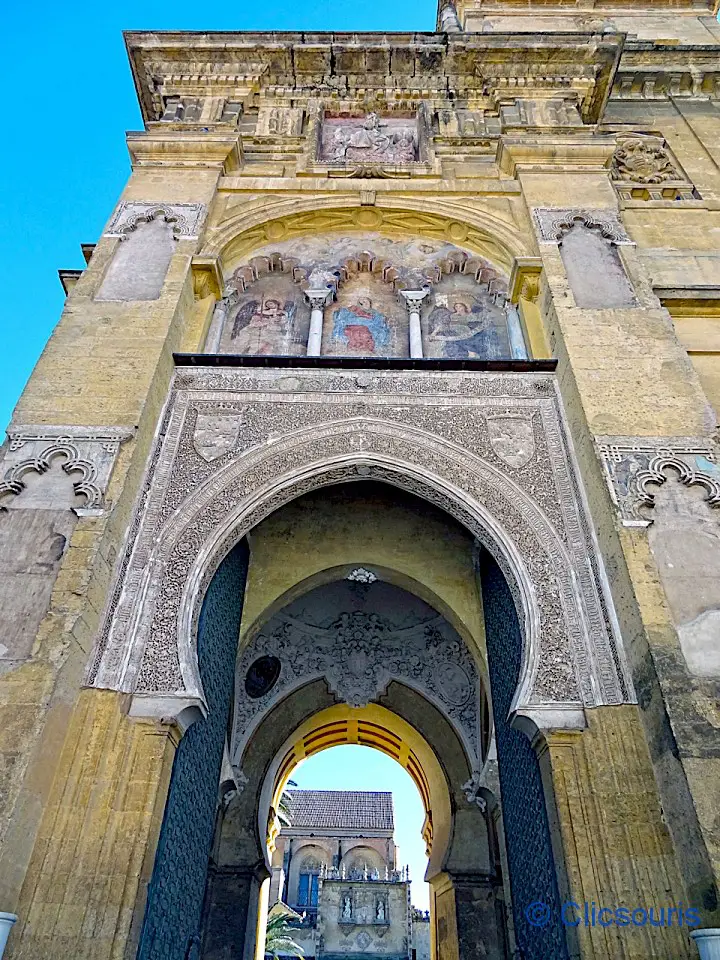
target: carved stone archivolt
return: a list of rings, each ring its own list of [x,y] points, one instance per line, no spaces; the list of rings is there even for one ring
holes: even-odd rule
[[[205,205],[200,203],[167,203],[128,201],[122,201],[118,206],[103,235],[123,239],[141,223],[161,219],[171,225],[174,238],[194,238],[198,236],[205,214]]]
[[[540,241],[544,243],[559,243],[565,234],[577,223],[583,223],[587,228],[599,230],[604,238],[615,245],[634,245],[624,228],[615,210],[603,208],[587,209],[534,208],[533,215]]]
[[[661,438],[639,437],[597,437],[598,453],[602,461],[611,495],[618,508],[624,526],[649,526],[652,522],[652,510],[657,489],[672,477],[689,488],[695,486],[705,491],[707,501],[711,507],[720,507],[720,466],[717,461],[717,451],[710,442],[702,438],[682,437]]]
[[[88,676],[89,684],[136,693],[137,710],[167,712],[168,703],[203,704],[195,651],[197,619],[204,591],[222,557],[246,532],[281,505],[322,486],[370,477],[409,491],[448,511],[493,552],[508,578],[520,616],[525,642],[525,667],[516,696],[517,708],[624,702],[632,697],[608,596],[581,501],[554,377],[547,375],[462,374],[373,371],[361,392],[352,371],[206,369],[178,370],[156,448]],[[505,417],[509,428],[489,433],[488,421]],[[217,419],[218,444],[212,440],[212,418]],[[225,450],[208,461],[207,451]]]
[[[48,474],[55,466],[72,481],[72,491],[80,500],[74,509],[79,516],[103,513],[103,497],[121,443],[132,435],[132,431],[124,428],[59,427],[17,425],[7,429],[8,445],[0,466],[2,478],[0,482],[0,506],[9,506],[8,500],[12,499],[12,506],[22,506],[29,476]],[[62,486],[51,482],[44,485],[40,494],[36,492],[33,498],[33,507],[48,509],[67,507],[67,496]]]

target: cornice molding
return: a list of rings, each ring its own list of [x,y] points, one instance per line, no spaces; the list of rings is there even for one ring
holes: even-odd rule
[[[145,121],[157,121],[163,112],[163,99],[170,95],[223,96],[233,99],[247,95],[250,90],[273,96],[327,96],[328,100],[363,98],[368,90],[386,91],[390,75],[396,90],[419,101],[431,99],[447,102],[448,88],[457,96],[479,96],[496,102],[514,96],[559,90],[564,97],[576,97],[585,123],[597,122],[618,65],[624,38],[623,34],[562,33],[530,36],[525,34],[313,33],[165,33],[126,33],[126,43]]]

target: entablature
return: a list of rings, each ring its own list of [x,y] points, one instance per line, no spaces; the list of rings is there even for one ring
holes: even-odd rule
[[[598,122],[622,51],[623,34],[561,33],[544,35],[516,34],[355,33],[166,33],[126,33],[126,42],[145,121],[195,122],[202,123],[221,121],[224,105],[217,116],[199,100],[208,97],[246,103],[255,95],[296,99],[301,107],[308,98],[322,98],[325,102],[366,105],[370,93],[372,101],[415,109],[423,102],[438,106],[465,101],[470,110],[477,101],[497,111],[501,103],[519,96],[546,98],[554,95],[576,102],[584,123]],[[178,99],[186,98],[188,103],[178,110]]]

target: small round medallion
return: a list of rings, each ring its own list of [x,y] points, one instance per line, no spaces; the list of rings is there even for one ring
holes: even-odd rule
[[[277,657],[265,655],[254,661],[249,668],[245,678],[245,689],[248,696],[252,699],[257,699],[267,694],[275,685],[280,675],[281,669],[281,662]]]
[[[472,689],[470,680],[464,669],[455,663],[446,660],[438,663],[435,669],[435,683],[440,693],[447,702],[455,706],[462,706],[469,697]]]

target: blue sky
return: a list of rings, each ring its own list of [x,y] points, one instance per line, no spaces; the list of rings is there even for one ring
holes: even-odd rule
[[[371,748],[351,745],[330,748],[304,761],[297,767],[292,776],[298,787],[305,789],[386,790],[393,793],[395,817],[395,841],[399,848],[399,866],[409,865],[412,885],[412,903],[422,909],[429,909],[429,887],[422,881],[427,865],[424,843],[420,834],[424,820],[424,811],[418,790],[407,772],[393,759]]]
[[[123,29],[244,30],[433,30],[436,0],[337,0],[331,5],[322,0],[277,0],[273,3],[241,2],[228,11],[187,2],[164,4],[132,1],[114,4],[12,4],[6,11],[0,41],[0,60],[8,88],[23,96],[15,103],[7,96],[3,123],[2,176],[0,183],[0,262],[2,266],[3,307],[0,322],[3,347],[0,362],[0,430],[8,424],[13,408],[60,314],[64,297],[56,270],[84,266],[79,244],[96,241],[130,172],[124,132],[142,128],[122,36]],[[426,864],[420,833],[424,814],[415,786],[400,765],[374,750],[347,746],[320,754],[297,770],[297,782],[304,787],[344,789],[391,789],[394,794],[402,861],[410,864],[415,879],[415,903],[426,908],[428,899],[421,880]]]
[[[62,4],[41,1],[35,4],[9,4],[3,17],[4,28],[0,33],[0,59],[7,89],[17,93],[15,103],[9,93],[4,102],[2,165],[0,184],[0,257],[3,295],[0,328],[3,346],[0,362],[0,431],[8,424],[13,408],[61,312],[64,298],[56,270],[84,266],[79,244],[96,242],[130,172],[124,132],[142,128],[122,36],[122,30],[434,30],[436,0],[336,0],[331,5],[324,0],[242,0],[226,9],[178,0],[172,4],[126,0],[122,3]]]

